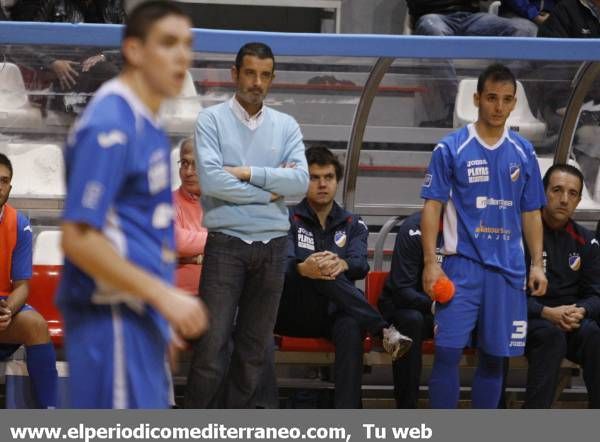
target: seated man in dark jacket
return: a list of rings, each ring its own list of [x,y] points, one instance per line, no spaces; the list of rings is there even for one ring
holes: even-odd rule
[[[384,318],[391,323],[401,332],[413,340],[413,345],[405,357],[394,361],[393,366],[394,392],[397,408],[417,408],[417,404],[422,363],[421,345],[423,340],[433,338],[433,325],[432,300],[424,291],[422,285],[423,257],[420,226],[421,218],[421,212],[417,212],[404,220],[397,233],[393,254],[390,273],[386,281],[378,303],[379,308]],[[440,232],[437,246],[440,250],[443,238]],[[438,260],[441,264],[442,255],[438,254]]]
[[[288,236],[288,266],[275,331],[280,334],[299,337],[331,337],[336,349],[335,368],[335,408],[361,408],[361,383],[363,368],[363,335],[366,330],[373,335],[383,335],[383,347],[395,359],[401,356],[410,348],[411,340],[402,335],[385,321],[376,309],[369,305],[364,295],[355,285],[355,281],[365,277],[369,269],[367,258],[367,246],[368,230],[365,224],[359,217],[344,210],[334,201],[338,183],[343,175],[342,166],[332,152],[322,147],[312,147],[306,151],[310,180],[307,195],[297,206],[290,208],[290,232]]]
[[[526,393],[525,408],[550,408],[553,401],[562,359],[565,357],[583,366],[583,377],[588,391],[590,408],[600,408],[600,271],[600,245],[591,232],[571,219],[581,197],[583,177],[579,170],[569,165],[553,165],[544,176],[544,185],[548,204],[542,211],[544,226],[544,265],[548,283],[546,295],[542,297],[528,297],[528,313],[529,319],[526,346],[526,354],[529,364]]]

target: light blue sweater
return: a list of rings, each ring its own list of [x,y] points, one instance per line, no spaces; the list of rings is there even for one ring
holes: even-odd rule
[[[308,171],[301,132],[297,122],[290,116],[267,107],[263,107],[264,121],[254,132],[240,122],[231,109],[228,101],[205,109],[199,114],[195,130],[196,160],[202,191],[202,203],[204,211],[204,224],[209,230],[224,233],[248,241],[264,241],[287,235],[289,228],[288,211],[282,198],[270,203],[271,192],[285,197],[305,194],[308,186]],[[224,170],[223,166],[251,166],[251,182],[242,182]],[[295,168],[283,168],[279,166],[294,162]]]

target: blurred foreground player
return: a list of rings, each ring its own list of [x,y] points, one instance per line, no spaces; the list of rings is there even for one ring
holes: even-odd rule
[[[459,363],[463,348],[469,344],[471,334],[476,328],[479,352],[478,365],[472,385],[472,403],[474,408],[496,408],[501,392],[503,373],[503,357],[523,354],[527,329],[527,311],[525,289],[526,272],[523,237],[532,257],[528,283],[533,296],[544,295],[547,283],[542,266],[542,226],[540,209],[545,202],[538,162],[532,146],[528,141],[506,128],[505,124],[516,103],[516,81],[511,71],[501,64],[488,66],[479,77],[474,102],[478,109],[478,121],[447,136],[434,149],[421,194],[425,201],[421,224],[424,259],[423,288],[431,297],[434,283],[441,277],[448,276],[457,288],[454,298],[447,303],[436,305],[434,330],[435,342],[435,358],[429,385],[431,408],[456,408],[459,397]],[[436,248],[440,215],[443,211],[444,256],[443,269],[438,262]]]
[[[49,335],[47,324],[43,317],[30,306],[25,303],[29,292],[29,281],[32,276],[32,230],[27,218],[12,207],[7,202],[10,193],[13,170],[11,162],[4,154],[0,154],[0,360],[7,358],[21,346],[25,345],[27,356],[27,368],[39,408],[55,408],[57,401],[57,376],[55,351]]]
[[[177,336],[197,337],[206,326],[207,319],[199,300],[172,286],[175,259],[169,154],[171,145],[156,119],[162,100],[179,94],[191,59],[192,37],[189,18],[170,2],[149,1],[132,10],[125,28],[122,49],[125,65],[122,74],[101,88],[69,135],[66,148],[67,192],[62,229],[65,257],[64,273],[59,289],[58,302],[65,319],[67,356],[70,370],[69,382],[71,405],[75,408],[164,408],[168,406],[169,386],[165,360],[167,346],[172,336],[169,323]]]

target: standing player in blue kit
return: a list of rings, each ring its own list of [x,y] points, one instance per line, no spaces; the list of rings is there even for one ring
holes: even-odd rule
[[[474,101],[478,109],[478,120],[444,138],[434,149],[421,194],[425,200],[421,225],[424,259],[423,288],[433,298],[432,287],[439,278],[447,275],[456,285],[455,297],[446,304],[436,304],[434,331],[436,350],[429,386],[431,408],[456,408],[459,397],[459,363],[463,348],[469,344],[472,332],[476,331],[479,361],[473,381],[472,400],[473,408],[496,408],[501,392],[504,357],[523,354],[527,329],[527,311],[525,291],[526,276],[523,237],[532,258],[528,284],[532,295],[539,296],[545,293],[547,282],[542,265],[542,247],[543,233],[540,209],[546,202],[536,155],[531,144],[521,136],[507,129],[505,124],[516,103],[516,81],[511,71],[503,65],[495,64],[488,67],[479,77]],[[436,246],[440,216],[443,212],[444,255],[443,268],[437,263]]]
[[[175,255],[170,178],[170,142],[156,120],[161,101],[180,93],[191,58],[192,37],[189,18],[169,1],[149,1],[132,10],[125,28],[122,49],[125,66],[121,75],[105,84],[98,92],[70,134],[66,145],[67,192],[62,230],[66,258],[58,298],[65,322],[71,405],[75,408],[168,408],[169,386],[165,357],[172,332],[185,337],[197,337],[206,326],[206,316],[199,300],[173,287]]]

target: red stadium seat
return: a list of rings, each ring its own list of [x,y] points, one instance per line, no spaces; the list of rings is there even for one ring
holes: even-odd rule
[[[32,278],[30,282],[30,289],[27,303],[33,307],[46,319],[52,341],[55,346],[63,346],[63,323],[62,318],[54,303],[55,295],[60,277],[62,266],[58,265],[34,265]]]
[[[60,246],[61,232],[57,230],[47,230],[39,233],[35,240],[33,251],[33,274],[30,283],[30,290],[27,302],[39,312],[47,322],[51,339],[55,346],[62,346],[64,336],[63,323],[62,318],[54,302],[62,268],[63,255]]]
[[[366,289],[366,295],[370,305],[377,307],[378,299],[383,289],[385,281],[389,273],[384,271],[372,271],[368,273],[365,283]]]
[[[316,352],[333,353],[335,352],[335,348],[333,344],[330,340],[323,338],[301,338],[285,336],[281,336],[279,343],[279,351],[300,352]],[[372,339],[367,336],[363,341],[363,351],[367,352],[371,351],[372,345]]]

